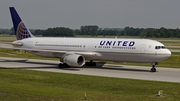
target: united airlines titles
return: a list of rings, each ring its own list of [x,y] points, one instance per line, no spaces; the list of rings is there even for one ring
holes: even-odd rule
[[[135,44],[135,42],[133,41],[100,41],[100,46],[134,46]]]

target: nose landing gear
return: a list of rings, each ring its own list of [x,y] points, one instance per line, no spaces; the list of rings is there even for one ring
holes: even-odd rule
[[[150,70],[150,72],[156,72],[156,67],[155,66],[159,63],[155,62],[150,64],[152,65],[152,68]]]

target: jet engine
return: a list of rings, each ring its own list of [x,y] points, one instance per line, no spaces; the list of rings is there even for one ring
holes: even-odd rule
[[[62,58],[62,62],[68,64],[66,65],[77,67],[82,67],[84,65],[85,61],[84,57],[80,55],[72,54],[68,54],[70,55],[66,55]]]

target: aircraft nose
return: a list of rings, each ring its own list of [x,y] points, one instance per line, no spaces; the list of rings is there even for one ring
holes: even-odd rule
[[[171,56],[171,52],[168,48],[166,52],[167,58]]]

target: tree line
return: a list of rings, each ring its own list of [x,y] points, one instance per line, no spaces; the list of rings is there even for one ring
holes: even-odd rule
[[[9,29],[0,29],[0,34],[10,34],[11,36],[12,33],[13,32]]]
[[[160,38],[168,38],[172,37],[170,38],[175,37],[180,38],[180,29],[176,28],[178,29],[169,29],[162,27],[158,29],[159,28],[145,28],[147,29],[143,28],[139,28],[125,27],[123,31],[122,30],[122,35],[127,36],[125,35],[130,36],[135,36],[146,37],[153,38],[151,37]]]
[[[180,38],[180,30],[179,28],[175,29],[168,29],[163,27],[159,28],[135,28],[131,27],[119,28],[100,28],[96,25],[87,25],[85,26],[81,26],[80,29],[72,29],[63,27],[59,27],[49,28],[45,30],[39,29],[33,30],[29,30],[35,35],[47,36],[58,37],[73,37],[77,35],[87,35],[96,37],[97,36],[135,36],[151,38],[166,38],[175,37]],[[8,34],[12,34],[13,32],[13,28],[9,29],[0,29],[0,34],[4,34],[4,33]]]
[[[35,35],[50,36],[67,36],[84,35],[88,35],[96,37],[97,36],[137,36],[146,38],[174,38],[172,37],[180,38],[180,30],[179,28],[175,29],[169,29],[162,27],[158,29],[159,28],[141,28],[125,27],[124,29],[120,28],[100,28],[96,25],[88,25],[86,26],[81,26],[80,29],[77,29],[73,30],[68,28],[60,27],[54,28],[50,28],[46,30],[35,30],[34,33]]]

